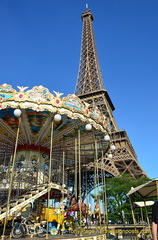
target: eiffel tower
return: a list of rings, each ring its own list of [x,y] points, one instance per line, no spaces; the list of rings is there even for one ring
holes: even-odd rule
[[[93,15],[86,5],[86,11],[82,13],[82,19],[83,23],[81,52],[79,69],[77,83],[76,82],[75,94],[82,100],[90,104],[91,109],[96,105],[102,113],[110,120],[111,130],[112,128],[111,138],[116,147],[116,149],[111,160],[105,161],[105,169],[109,170],[109,173],[116,176],[122,173],[129,174],[133,177],[137,178],[138,177],[147,176],[146,174],[139,164],[137,158],[136,154],[128,136],[125,130],[119,130],[117,124],[113,115],[114,106],[107,91],[104,86],[99,63],[95,41],[94,33],[92,24],[93,22]],[[109,161],[111,161],[110,165],[113,166],[111,171],[109,168]]]

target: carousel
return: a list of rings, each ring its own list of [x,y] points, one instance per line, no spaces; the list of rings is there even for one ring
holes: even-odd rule
[[[84,214],[90,211],[88,202],[84,202],[90,192],[100,186],[105,184],[106,177],[111,177],[104,165],[108,166],[108,159],[112,157],[112,153],[115,149],[114,145],[110,140],[110,123],[100,112],[97,107],[93,107],[79,99],[76,95],[72,94],[62,97],[63,93],[53,91],[53,94],[46,88],[42,86],[35,86],[30,90],[26,87],[17,87],[18,90],[13,89],[11,85],[5,84],[0,85],[0,194],[0,220],[2,227],[1,238],[5,238],[7,222],[11,221],[13,226],[15,219],[19,218],[22,214],[27,213],[34,222],[46,221],[47,225],[46,234],[48,238],[50,222],[57,223],[52,227],[57,229],[56,234],[66,231],[64,219],[68,216],[67,212],[75,212],[74,217],[71,216],[71,230],[73,230],[74,222],[72,219],[78,219],[80,229]],[[74,209],[70,201],[69,196],[74,196],[76,203],[73,203]],[[98,202],[99,202],[97,190],[94,190]],[[106,223],[107,215],[103,217]],[[111,161],[109,161],[109,167],[111,167]],[[106,195],[103,200],[106,201]],[[104,214],[107,213],[105,208]],[[69,205],[66,204],[69,200]]]

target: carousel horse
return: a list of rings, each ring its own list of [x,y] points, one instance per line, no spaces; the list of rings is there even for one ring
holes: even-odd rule
[[[67,199],[65,207],[66,215],[65,213],[65,218],[68,218],[68,220],[71,216],[74,220],[79,219],[77,220],[81,219],[82,223],[85,222],[83,223],[87,224],[87,218],[88,208],[87,208],[85,203],[79,201],[79,203],[78,203],[74,194],[73,193],[69,193],[67,197]]]
[[[72,212],[80,212],[81,210],[82,215],[85,216],[86,216],[87,212],[87,208],[85,203],[81,202],[82,203],[77,203],[73,205],[71,205],[66,209],[68,217],[70,215],[71,215]]]
[[[94,203],[95,204],[94,207],[94,220],[95,220],[99,223],[101,221],[100,217],[101,219],[101,215],[100,206],[97,200],[95,200]]]
[[[66,211],[67,212],[65,217],[67,218],[72,217],[74,220],[75,222],[75,219],[78,219],[78,223],[80,219],[81,221],[82,226],[84,226],[88,224],[87,221],[87,208],[85,203],[81,202],[82,203],[77,203],[73,205],[68,207]]]

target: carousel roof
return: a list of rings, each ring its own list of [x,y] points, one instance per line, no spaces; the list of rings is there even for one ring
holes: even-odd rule
[[[7,84],[2,84],[0,87],[0,155],[0,161],[4,161],[4,155],[7,159],[12,154],[14,147],[19,120],[14,114],[14,109],[19,109],[22,111],[20,133],[18,143],[18,148],[25,149],[33,146],[36,149],[40,149],[40,151],[49,151],[50,145],[50,135],[52,123],[53,120],[53,146],[54,156],[59,157],[59,149],[66,148],[70,159],[74,159],[74,140],[77,135],[77,131],[80,130],[81,138],[81,154],[82,158],[94,158],[94,137],[99,143],[98,148],[101,151],[106,148],[106,142],[103,140],[105,135],[110,131],[110,124],[103,114],[101,114],[97,107],[89,108],[89,104],[82,101],[74,94],[70,94],[65,97],[62,97],[63,93],[56,92],[50,93],[48,89],[42,86],[36,86],[29,90],[25,90],[29,87],[17,87],[18,91],[12,88],[12,86]],[[58,113],[61,115],[61,121],[54,121],[54,115]],[[85,128],[86,124],[92,124],[92,128],[89,132]]]

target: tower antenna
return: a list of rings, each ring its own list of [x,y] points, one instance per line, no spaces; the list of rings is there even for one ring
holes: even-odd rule
[[[88,10],[88,3],[86,3],[86,10]]]

